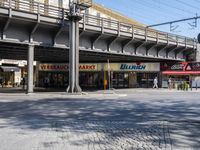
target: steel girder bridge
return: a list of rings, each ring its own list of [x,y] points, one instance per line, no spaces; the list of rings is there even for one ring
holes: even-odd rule
[[[141,27],[112,20],[98,17],[86,14],[82,14],[83,19],[81,20],[79,25],[80,31],[80,62],[104,62],[108,59],[113,62],[124,61],[122,62],[145,61],[153,62],[170,61],[182,61],[186,59],[188,55],[196,52],[197,47],[197,43],[196,39],[189,38],[154,30],[149,28]],[[69,39],[69,21],[67,18],[68,9],[60,8],[40,3],[23,0],[0,0],[0,59],[10,59],[27,60],[31,65],[33,60],[39,61],[58,62],[67,62],[70,42]]]

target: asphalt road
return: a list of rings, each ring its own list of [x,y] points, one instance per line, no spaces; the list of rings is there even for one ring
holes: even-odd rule
[[[0,150],[200,150],[200,91],[186,92],[172,91],[164,90],[128,89],[126,90],[117,90],[114,92],[106,92],[98,91],[83,95],[67,95],[63,93],[39,93],[28,95],[21,93],[0,93]]]

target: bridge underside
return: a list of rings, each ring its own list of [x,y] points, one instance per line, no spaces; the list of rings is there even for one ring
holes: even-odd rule
[[[108,58],[111,62],[131,62],[135,61],[152,62],[162,62],[167,60],[165,59],[159,59],[144,57],[133,56],[116,54],[105,53],[97,52],[91,52],[83,50],[81,50],[80,53],[80,62],[107,62]],[[34,59],[35,61],[48,62],[68,62],[69,58],[69,54],[68,56],[69,49],[57,48],[48,47],[40,46],[35,46],[34,55]],[[24,44],[17,44],[4,42],[0,42],[0,59],[8,59],[23,60],[27,60],[28,50],[28,45]]]
[[[35,56],[35,60],[40,61],[50,61],[63,62],[68,61],[69,39],[69,24],[68,20],[61,18],[56,18],[45,16],[39,14],[31,13],[15,10],[10,11],[8,8],[0,8],[0,36],[1,34],[0,43],[0,58],[19,59],[27,59],[28,46],[30,43],[34,45]],[[135,34],[135,35],[126,32],[113,30],[99,26],[95,26],[83,21],[80,24],[80,62],[97,62],[106,61],[109,59],[114,62],[115,61],[131,62],[136,61],[160,61],[184,61],[188,54],[194,53],[195,49],[192,45],[189,46],[172,42],[167,43],[160,40]]]

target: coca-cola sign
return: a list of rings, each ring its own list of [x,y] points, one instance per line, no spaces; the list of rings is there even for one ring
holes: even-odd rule
[[[161,63],[161,71],[200,71],[200,62],[181,62],[179,63]]]
[[[192,70],[196,71],[200,71],[200,62],[196,62],[198,63],[189,63],[189,65],[191,69]]]

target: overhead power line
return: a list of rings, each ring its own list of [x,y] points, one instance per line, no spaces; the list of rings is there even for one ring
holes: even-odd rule
[[[168,3],[163,2],[165,1],[159,1],[159,2],[155,0],[151,0],[162,5],[169,8],[173,8],[179,11],[190,14],[194,14],[195,13],[189,10],[183,9],[179,7],[173,6],[175,5],[171,5]]]
[[[192,8],[195,9],[199,10],[200,8],[192,5],[189,3],[184,2],[180,0],[175,0],[178,2],[182,4]]]
[[[162,11],[158,9],[157,8],[155,5],[149,4],[146,2],[144,4],[144,2],[140,0],[136,0],[134,1],[130,1],[129,4],[131,6],[133,6],[137,8],[141,8],[141,14],[143,10],[144,12],[145,9],[149,9],[150,7],[151,11],[149,11],[149,14],[154,14],[154,15],[159,13],[160,14],[164,14],[162,16],[166,17],[164,18],[169,18],[169,13],[167,12]],[[130,9],[135,10],[133,8]]]
[[[173,21],[166,22],[157,24],[155,24],[147,26],[148,27],[162,26],[163,25],[171,24],[179,22],[184,22],[190,20],[195,20],[200,19],[200,16],[196,16],[196,17],[187,18]]]

